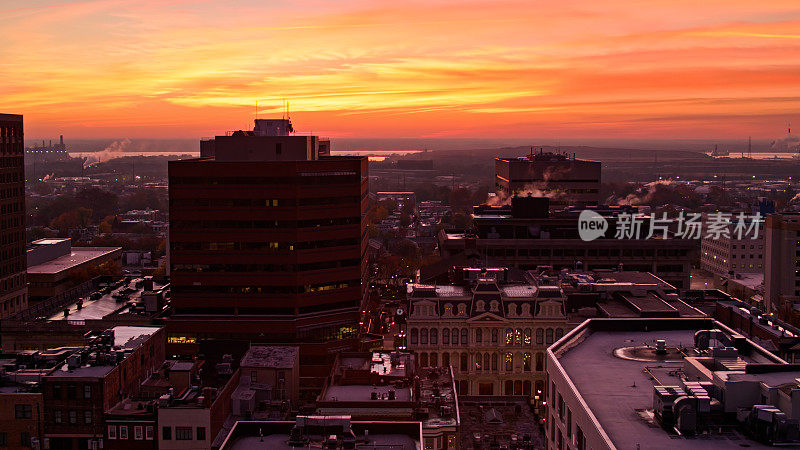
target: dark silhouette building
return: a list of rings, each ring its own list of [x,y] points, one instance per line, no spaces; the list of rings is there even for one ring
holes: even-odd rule
[[[366,157],[330,157],[328,142],[313,136],[290,135],[292,125],[287,121],[257,120],[253,131],[239,131],[202,142],[203,158],[169,162],[170,206],[170,264],[174,313],[167,326],[169,354],[191,354],[198,351],[200,341],[250,341],[255,343],[300,344],[301,377],[315,377],[321,384],[336,351],[353,348],[357,341],[359,317],[365,291],[367,237],[364,217],[367,206],[368,181]]]
[[[24,142],[22,115],[0,114],[0,318],[6,317],[27,308],[25,237]]]

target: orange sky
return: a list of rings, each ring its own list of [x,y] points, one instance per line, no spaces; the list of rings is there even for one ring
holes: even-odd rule
[[[281,116],[281,98],[289,99],[293,121],[299,130],[334,137],[698,138],[774,138],[785,134],[786,122],[800,122],[800,3],[796,0],[658,0],[636,1],[609,0],[447,1],[295,1],[101,0],[90,1],[0,0],[0,112],[25,114],[26,137],[200,137],[251,126],[256,99],[264,116]]]

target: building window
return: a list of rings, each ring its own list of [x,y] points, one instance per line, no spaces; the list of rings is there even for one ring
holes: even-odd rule
[[[460,367],[461,371],[466,372],[468,371],[468,363],[469,365],[468,358],[468,353],[461,353],[460,356]]]
[[[15,419],[32,419],[32,405],[28,404],[15,404]]]
[[[540,371],[538,372],[544,371],[544,354],[542,353],[537,353],[536,356],[536,371]]]
[[[175,436],[176,440],[192,440],[192,428],[190,427],[175,427]]]
[[[532,357],[531,353],[524,353],[523,364],[523,369],[526,373],[531,371],[531,361]]]
[[[77,412],[73,410],[70,410],[69,413],[69,423],[72,424],[76,424],[77,422]]]
[[[0,447],[6,447],[7,445],[7,434],[6,432],[2,432],[1,434],[0,432]]]
[[[461,329],[461,344],[463,345],[467,345],[468,343],[468,331],[466,328],[462,328],[464,329]]]
[[[420,344],[425,345],[429,344],[428,343],[428,329],[423,327],[420,331]]]
[[[459,337],[458,329],[457,328],[453,328],[451,331],[451,344],[454,345],[458,345]]]
[[[411,342],[412,346],[418,344],[419,340],[419,330],[415,328],[412,328],[410,334]]]
[[[127,440],[128,438],[128,427],[126,426],[120,426],[119,429],[119,439],[123,440]]]
[[[60,410],[54,410],[54,415],[53,417],[54,423],[58,424],[62,423],[62,411]]]
[[[257,383],[257,372],[255,371],[251,371],[250,375],[250,379],[251,383]]]
[[[88,410],[86,411],[84,411],[84,422],[87,424],[91,424],[92,422],[92,412]]]
[[[492,356],[492,361],[491,363],[492,371],[496,372],[498,369],[498,355],[497,353],[493,353]]]
[[[276,155],[281,155],[282,153],[282,143],[276,143]]]
[[[536,344],[540,344],[538,345],[544,344],[544,330],[540,328],[536,329]]]
[[[145,436],[146,440],[153,440],[154,436],[153,437],[154,431],[154,427],[152,426],[147,426],[145,430]]]
[[[492,343],[497,343],[498,341],[498,334],[499,334],[497,329],[492,329]]]
[[[476,343],[482,343],[482,329],[479,328],[475,330],[475,339]]]
[[[60,400],[62,396],[62,392],[61,385],[53,385],[53,395],[54,399],[58,399]]]
[[[68,385],[66,391],[67,389],[67,398],[68,400],[72,400],[76,399],[76,389],[74,385]]]
[[[547,345],[551,345],[554,341],[554,333],[553,329],[547,329],[546,332],[546,343]]]
[[[447,345],[451,344],[450,343],[450,335],[449,330],[445,328],[442,333],[442,344]]]
[[[508,352],[506,353],[505,354],[505,372],[509,372],[513,371],[513,354],[509,352]]]
[[[165,426],[163,427],[162,428],[162,440],[171,440],[172,438],[171,427]]]
[[[489,353],[485,353],[483,356],[483,368],[485,371],[489,371],[491,366],[490,363],[490,357]]]
[[[438,329],[434,328],[430,330],[430,344],[435,345],[439,344],[438,343]]]
[[[110,424],[107,428],[107,435],[109,440],[113,440],[117,439],[117,433],[116,426]]]
[[[143,440],[143,427],[141,426],[134,426],[134,439],[137,440]]]
[[[22,447],[30,447],[31,445],[31,437],[29,432],[21,432],[20,435],[20,443]]]
[[[91,385],[85,385],[84,388],[84,398],[86,399],[90,399],[91,397],[92,389]]]
[[[196,439],[202,441],[206,440],[206,428],[204,427],[197,427],[196,430]]]

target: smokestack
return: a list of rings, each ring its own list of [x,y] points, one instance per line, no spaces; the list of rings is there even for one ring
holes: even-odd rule
[[[63,135],[60,135],[60,145],[64,146],[63,145],[64,143],[63,139]]]

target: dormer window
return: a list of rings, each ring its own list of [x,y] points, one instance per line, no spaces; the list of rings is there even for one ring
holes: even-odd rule
[[[482,300],[478,300],[476,303],[476,311],[481,312],[483,312],[485,309],[485,302]]]
[[[453,309],[452,304],[448,303],[447,302],[444,306],[444,316],[452,316],[453,313],[452,310]]]
[[[466,305],[467,304],[462,303],[458,304],[458,315],[466,315]]]
[[[498,312],[499,310],[499,302],[495,300],[494,300],[490,302],[490,311],[494,312]]]

